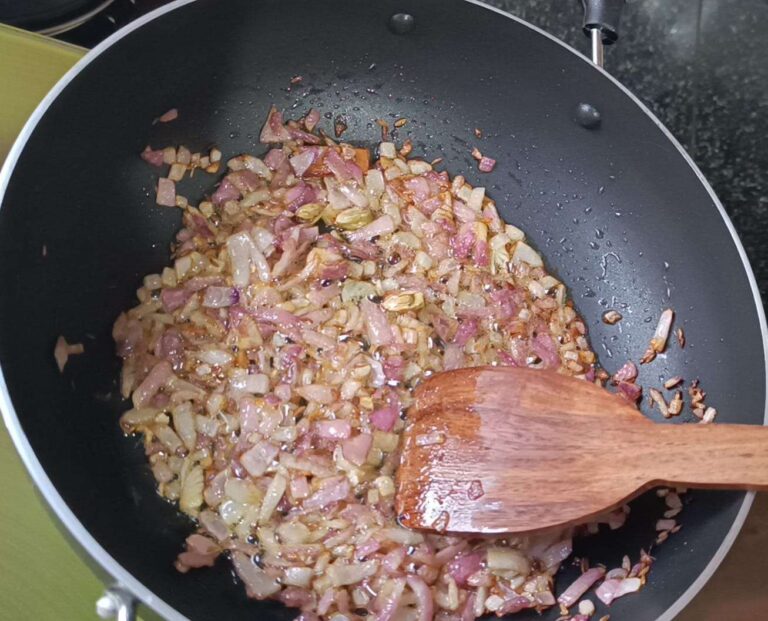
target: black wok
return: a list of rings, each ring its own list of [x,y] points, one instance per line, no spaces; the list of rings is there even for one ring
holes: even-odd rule
[[[157,496],[139,441],[122,437],[116,419],[124,407],[115,390],[119,366],[109,334],[113,318],[131,303],[142,274],[159,270],[168,260],[168,244],[180,222],[179,211],[153,205],[155,172],[136,156],[145,146],[184,143],[198,150],[216,143],[227,154],[264,150],[257,142],[259,128],[271,102],[300,117],[310,106],[348,118],[347,141],[373,145],[379,137],[374,118],[409,118],[397,139],[412,138],[418,154],[444,158],[444,168],[488,189],[506,220],[521,226],[571,292],[590,329],[592,345],[609,371],[644,352],[661,309],[675,307],[689,345],[642,367],[640,383],[657,384],[660,376],[700,377],[722,421],[763,424],[766,410],[765,322],[751,270],[721,204],[677,142],[631,94],[577,53],[540,31],[485,6],[462,0],[312,1],[197,0],[177,2],[131,25],[94,50],[55,88],[30,121],[8,159],[1,176],[0,258],[0,404],[8,427],[37,485],[68,529],[96,562],[146,603],[170,619],[292,619],[296,614],[275,604],[248,601],[223,560],[213,569],[178,575],[172,563],[192,525]],[[650,581],[640,594],[616,601],[609,612],[615,620],[671,619],[700,588],[724,556],[744,520],[753,496],[742,493],[696,492],[682,515],[683,530],[657,549]],[[653,542],[660,501],[651,494],[637,501],[625,528],[577,542],[576,555],[614,566]],[[53,344],[59,334],[85,343],[86,354],[72,359],[62,376],[53,362]],[[480,175],[469,153],[474,144],[500,161],[492,174]],[[601,125],[589,129],[573,120],[579,103],[591,104],[601,115]],[[617,306],[624,315],[620,330],[600,322],[606,306]],[[389,22],[394,13],[410,13],[413,27],[399,35]],[[198,198],[213,181],[196,177],[182,193]],[[151,120],[173,106],[181,111],[177,122],[152,126]],[[558,578],[561,588],[576,575],[569,565]],[[556,609],[539,618],[555,619]]]

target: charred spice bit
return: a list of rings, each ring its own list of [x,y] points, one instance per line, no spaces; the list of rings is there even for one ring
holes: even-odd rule
[[[294,85],[299,84],[303,81],[303,77],[300,75],[298,75],[291,78],[290,83]]]
[[[344,132],[348,129],[348,124],[347,126],[346,120],[341,114],[335,118],[334,123],[334,130],[336,138],[340,138]]]
[[[602,316],[603,322],[609,325],[613,325],[617,323],[622,320],[623,316],[619,312],[615,310],[610,310],[605,312]]]
[[[677,342],[681,348],[684,348],[686,343],[684,332],[682,328],[677,328],[676,333]]]
[[[398,118],[394,123],[395,128],[400,128],[406,125],[408,121],[404,118]]]
[[[482,130],[478,128],[475,128],[474,131],[474,135],[479,139],[481,139],[483,136]]]

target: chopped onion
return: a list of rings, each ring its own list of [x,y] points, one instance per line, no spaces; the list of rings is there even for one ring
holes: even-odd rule
[[[632,383],[623,381],[618,383],[617,387],[621,395],[633,403],[639,400],[642,395],[642,387]]]
[[[347,237],[351,242],[369,240],[372,238],[383,236],[395,230],[395,224],[390,215],[384,215],[353,232],[347,233]]]
[[[263,143],[278,143],[287,141],[291,139],[291,135],[283,124],[283,119],[282,114],[273,106],[270,111],[266,122],[262,129],[259,140]]]
[[[640,578],[632,577],[634,578],[626,578],[622,580],[616,579],[607,579],[596,589],[595,594],[604,604],[609,605],[617,598],[630,593],[639,591],[643,583]]]
[[[513,571],[520,575],[527,576],[530,570],[530,564],[527,558],[520,551],[510,548],[505,548],[497,546],[492,546],[487,549],[486,563],[487,567],[491,570]]]
[[[653,337],[651,341],[651,347],[655,352],[660,353],[665,350],[669,334],[674,317],[674,311],[670,309],[666,309],[661,315]]]
[[[557,599],[558,603],[568,608],[574,604],[599,580],[604,576],[606,572],[604,568],[600,567],[595,567],[587,570],[568,587]]]
[[[364,580],[377,572],[379,564],[378,560],[373,560],[363,563],[355,563],[347,565],[336,562],[327,569],[327,574],[334,586],[341,586],[355,584]]]
[[[230,306],[239,302],[239,294],[237,289],[230,287],[211,286],[206,288],[202,303],[203,306],[211,308],[220,308]]]
[[[263,374],[244,374],[235,376],[230,379],[230,387],[234,393],[240,393],[245,392],[255,394],[264,394],[268,392],[269,388],[269,377]]]
[[[260,441],[250,449],[241,455],[240,462],[252,477],[259,477],[263,475],[274,460],[279,452],[279,448],[267,441]]]
[[[58,336],[54,350],[54,357],[60,372],[63,372],[65,366],[66,366],[69,356],[81,354],[84,352],[84,347],[82,343],[68,344],[63,336]]]
[[[344,420],[335,420],[331,421],[321,421],[316,424],[317,433],[321,437],[334,440],[345,439],[350,437],[351,431],[351,426],[349,422]]]
[[[394,579],[387,581],[381,591],[379,597],[381,604],[375,621],[391,621],[397,612],[406,584],[406,579],[399,577]]]
[[[480,159],[478,166],[479,170],[486,173],[492,172],[496,164],[496,160],[495,159],[484,156]]]
[[[543,263],[540,255],[529,246],[522,241],[518,241],[515,245],[513,254],[511,259],[513,263],[518,263],[523,262],[533,267],[541,267]]]
[[[366,299],[360,303],[361,310],[366,320],[368,334],[371,345],[376,346],[385,345],[391,343],[393,339],[392,330],[387,319],[386,313],[382,310],[380,306]]]
[[[349,483],[347,479],[342,477],[331,478],[326,480],[320,490],[304,501],[303,506],[305,510],[321,509],[332,503],[345,499],[351,491]]]
[[[199,530],[176,560],[179,571],[210,565],[225,548],[251,596],[302,608],[301,621],[351,621],[364,609],[381,621],[468,621],[487,612],[506,613],[556,605],[551,583],[560,564],[571,553],[570,533],[517,539],[421,533],[398,527],[394,510],[396,472],[412,389],[432,373],[468,365],[506,364],[546,368],[594,381],[598,375],[583,321],[566,301],[565,285],[549,274],[519,228],[504,223],[486,190],[434,169],[437,164],[409,157],[413,144],[381,143],[379,162],[370,162],[370,152],[312,133],[321,116],[314,108],[298,121],[289,121],[273,106],[260,136],[272,145],[263,158],[241,153],[226,161],[227,170],[207,198],[195,205],[176,194],[175,182],[198,167],[216,173],[223,159],[220,150],[193,154],[184,146],[142,152],[146,162],[172,167],[158,184],[158,199],[182,209],[182,229],[176,234],[170,266],[146,276],[137,292],[139,304],[119,317],[112,330],[123,365],[121,393],[135,403],[119,420],[123,431],[144,434],[144,446],[160,494],[197,520]],[[647,555],[635,567],[612,570],[610,579],[645,578],[650,561]],[[622,509],[597,518],[588,528],[621,526],[628,513]],[[627,368],[614,376],[619,393],[640,394]],[[481,503],[485,492],[479,481],[466,481],[458,492]],[[440,432],[420,434],[416,442],[438,446],[445,440]],[[478,153],[479,168],[491,171],[494,161]]]
[[[434,605],[432,593],[428,585],[420,577],[413,575],[408,575],[406,578],[407,583],[416,596],[419,610],[419,621],[432,621],[434,609]]]
[[[277,506],[282,498],[287,486],[287,479],[281,474],[277,472],[268,485],[260,511],[258,519],[260,524],[268,522]]]
[[[161,206],[176,207],[176,190],[174,181],[167,178],[162,177],[158,179],[156,199],[156,203]]]
[[[472,552],[472,553],[460,555],[447,564],[447,571],[454,579],[459,586],[465,586],[469,577],[481,570],[486,556],[485,552]]]
[[[247,556],[243,553],[238,551],[234,551],[231,556],[233,565],[238,576],[242,580],[245,585],[248,596],[259,599],[263,599],[279,591],[280,589],[280,583],[274,578],[269,576],[264,570],[259,567]]]
[[[318,150],[313,148],[306,148],[298,154],[290,158],[290,163],[297,177],[301,177],[314,162],[318,156]]]
[[[637,378],[638,372],[637,366],[632,361],[628,361],[611,377],[612,381],[616,384],[623,382],[633,382]]]
[[[164,163],[164,154],[163,150],[153,150],[150,146],[146,146],[144,150],[141,154],[142,159],[143,159],[148,163],[154,166],[161,167]]]
[[[147,405],[155,394],[174,377],[172,367],[168,361],[161,361],[154,366],[146,377],[133,393],[132,398],[133,404],[135,408],[141,408]]]
[[[171,108],[159,117],[157,120],[162,123],[166,123],[174,120],[178,118],[178,110],[175,108]]]
[[[334,400],[334,393],[332,388],[326,385],[310,384],[296,389],[296,392],[309,401],[312,401],[323,404],[331,404]]]
[[[342,444],[342,452],[345,459],[357,466],[362,466],[365,462],[372,445],[373,439],[371,435],[366,433],[361,433],[354,437],[346,440]]]
[[[315,127],[319,121],[321,115],[319,110],[312,108],[306,116],[304,122],[305,127],[309,132],[313,131]]]

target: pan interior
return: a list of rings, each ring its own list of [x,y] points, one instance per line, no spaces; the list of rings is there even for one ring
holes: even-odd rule
[[[171,565],[191,524],[157,496],[138,440],[123,438],[115,421],[123,409],[116,385],[119,369],[109,334],[114,317],[130,305],[143,274],[157,271],[168,262],[168,245],[180,223],[180,212],[153,205],[155,172],[136,156],[147,145],[185,144],[196,150],[217,144],[226,155],[265,151],[256,141],[265,113],[273,102],[297,117],[313,106],[326,113],[326,128],[337,114],[345,115],[348,141],[373,146],[379,139],[375,119],[409,119],[395,140],[413,139],[416,154],[444,159],[444,168],[488,189],[506,220],[523,228],[555,273],[567,284],[603,366],[610,372],[643,353],[662,308],[674,307],[689,344],[641,368],[640,383],[651,386],[670,376],[699,377],[724,422],[763,423],[765,400],[765,367],[760,323],[748,274],[728,229],[709,192],[669,138],[623,91],[577,56],[524,25],[461,0],[382,0],[374,4],[344,0],[283,2],[230,0],[225,11],[217,0],[199,0],[153,20],[104,51],[62,91],[33,130],[13,169],[0,210],[0,363],[19,422],[46,473],[75,515],[110,555],[164,601],[189,618],[291,619],[296,615],[276,604],[248,601],[223,560],[213,569],[179,575]],[[650,582],[639,596],[623,598],[611,607],[612,618],[642,621],[659,618],[697,578],[719,549],[744,501],[744,493],[693,493],[681,519],[685,529],[657,549]],[[577,542],[576,554],[612,567],[652,544],[661,501],[650,494],[636,502],[626,527]],[[72,359],[63,375],[54,367],[53,345],[59,334],[86,345],[86,354]],[[601,126],[590,130],[573,121],[575,108],[585,102],[600,110]],[[500,162],[493,173],[480,175],[469,152],[474,145]],[[199,176],[181,185],[181,192],[194,200],[213,185],[215,178]],[[413,15],[413,27],[399,34],[389,21],[395,12]],[[173,106],[181,112],[176,123],[152,125],[151,120]],[[606,326],[599,317],[610,306],[625,315],[619,326]],[[566,585],[578,571],[568,566],[558,579]],[[518,617],[556,619],[556,610]]]

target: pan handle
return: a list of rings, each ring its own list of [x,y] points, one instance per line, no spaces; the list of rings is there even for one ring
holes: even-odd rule
[[[103,619],[113,619],[116,621],[136,621],[136,599],[130,592],[119,586],[115,585],[107,588],[102,596],[96,603],[96,611],[99,617]]]
[[[614,43],[618,38],[618,30],[621,12],[627,0],[581,0],[584,7],[584,16],[583,29],[586,35],[591,38],[591,54],[593,63],[601,67],[604,65],[604,46]]]

